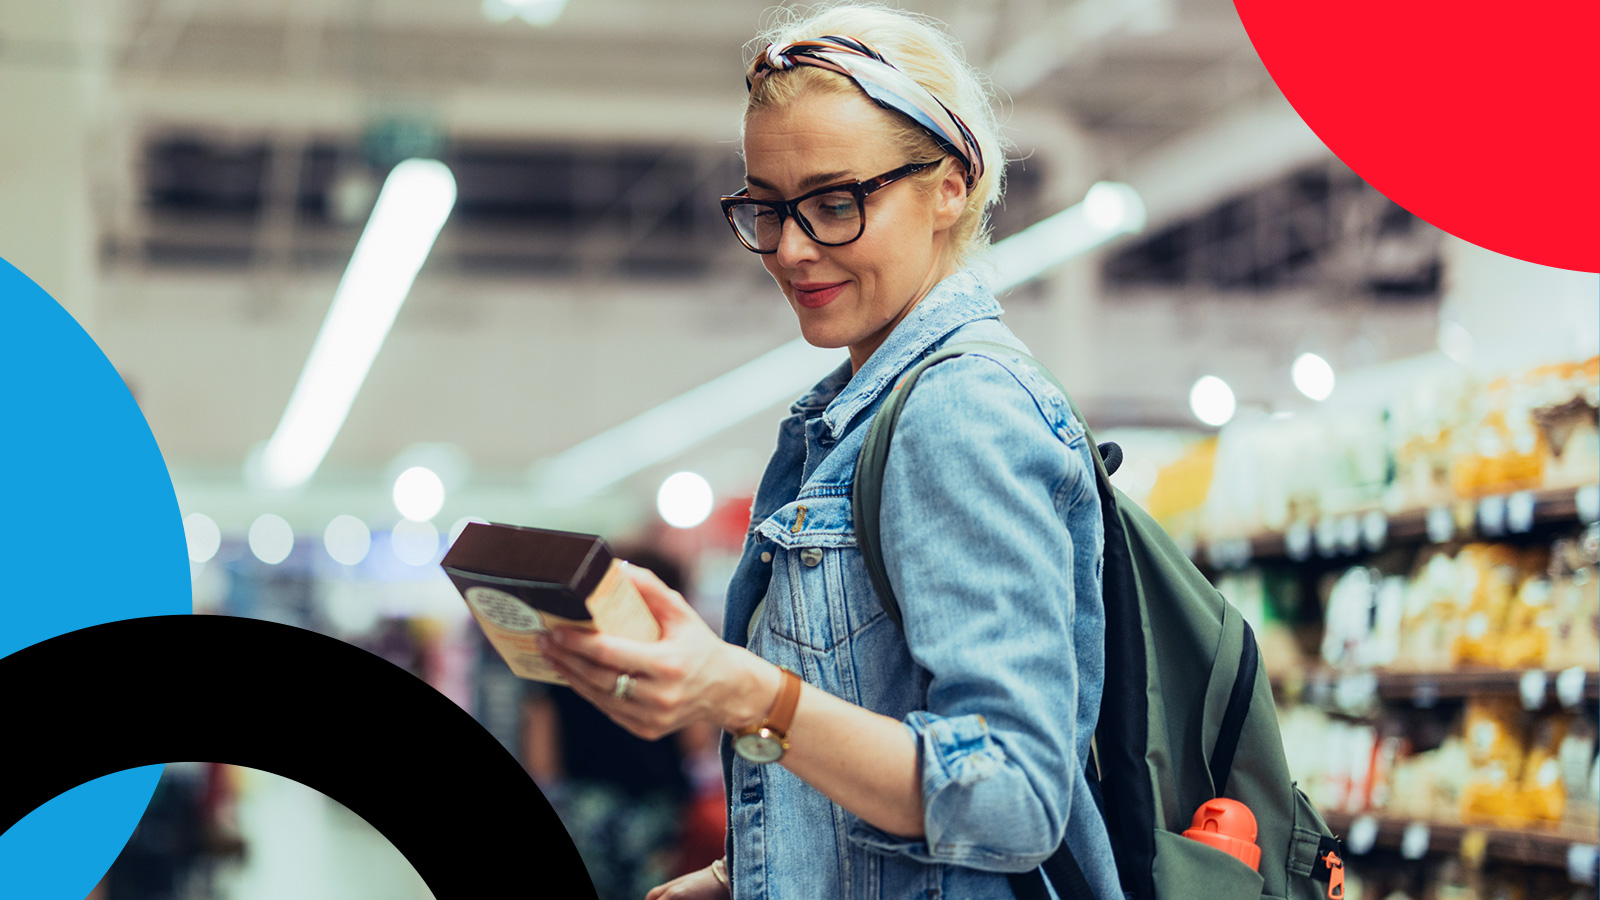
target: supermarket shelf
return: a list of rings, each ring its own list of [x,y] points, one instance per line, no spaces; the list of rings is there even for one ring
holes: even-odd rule
[[[1419,824],[1408,820],[1334,812],[1322,814],[1331,830],[1345,841],[1347,854],[1353,859],[1361,856],[1351,844],[1358,818],[1370,818],[1377,826],[1371,846],[1399,850],[1408,858],[1419,858],[1424,854],[1470,855],[1477,852],[1469,848],[1477,839],[1463,841],[1476,832],[1482,835],[1484,858],[1499,862],[1558,869],[1585,879],[1583,883],[1594,884],[1593,873],[1571,871],[1575,857],[1592,865],[1595,858],[1591,852],[1596,840],[1595,830],[1582,828],[1512,829],[1431,822],[1421,823],[1428,835],[1425,843],[1407,837],[1407,829],[1413,829]]]
[[[1309,671],[1302,677],[1273,677],[1274,691],[1318,705],[1333,705],[1360,708],[1366,700],[1404,701],[1419,707],[1430,707],[1439,700],[1479,696],[1521,697],[1525,707],[1538,709],[1553,704],[1568,707],[1600,700],[1600,672],[1562,672],[1465,667],[1447,671],[1431,672],[1384,671],[1348,674],[1322,670]]]
[[[1266,533],[1247,538],[1194,543],[1189,556],[1197,562],[1213,569],[1239,568],[1255,560],[1276,559],[1299,562],[1367,554],[1387,547],[1439,543],[1466,538],[1497,540],[1547,527],[1593,522],[1600,517],[1600,485],[1580,488],[1562,488],[1492,496],[1477,500],[1464,499],[1429,508],[1387,513],[1377,509],[1352,511],[1290,528],[1287,532]]]
[[[1387,672],[1378,677],[1378,693],[1381,698],[1416,700],[1434,692],[1440,697],[1457,697],[1493,694],[1504,695],[1519,695],[1526,672],[1491,669],[1475,669],[1466,668],[1442,673],[1404,672]],[[1600,699],[1600,672],[1588,671],[1583,676],[1582,698],[1589,701]],[[1545,673],[1547,703],[1559,699],[1557,683],[1561,673]]]

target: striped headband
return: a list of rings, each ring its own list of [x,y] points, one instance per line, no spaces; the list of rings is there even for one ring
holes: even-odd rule
[[[829,35],[812,40],[797,41],[781,48],[771,43],[753,62],[746,79],[748,89],[770,73],[800,66],[812,66],[836,72],[850,78],[880,107],[906,115],[929,133],[944,151],[960,159],[967,170],[966,185],[970,189],[983,174],[984,164],[978,142],[961,119],[919,83],[892,65],[866,43],[855,38]]]

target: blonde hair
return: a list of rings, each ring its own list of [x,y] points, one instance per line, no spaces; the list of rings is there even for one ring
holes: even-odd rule
[[[776,20],[747,45],[747,65],[771,43],[781,47],[796,41],[831,35],[854,37],[872,46],[894,66],[915,80],[959,116],[977,141],[984,161],[984,173],[969,190],[966,206],[950,233],[950,252],[958,268],[965,268],[988,246],[988,210],[1003,195],[1004,149],[987,80],[966,62],[959,43],[933,18],[875,4],[849,3],[805,10],[779,9]],[[786,106],[805,94],[813,92],[866,96],[847,76],[815,67],[803,66],[771,73],[757,81],[748,98],[742,129],[755,111]],[[948,155],[928,132],[906,115],[884,110],[891,138],[905,153],[908,162],[934,162]],[[926,190],[938,181],[945,168],[940,165],[913,176]]]

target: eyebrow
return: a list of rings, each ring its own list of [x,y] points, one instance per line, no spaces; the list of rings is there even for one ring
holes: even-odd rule
[[[803,193],[817,187],[834,184],[849,182],[854,180],[847,171],[837,171],[813,174],[802,179],[799,184],[799,191]],[[770,183],[758,177],[747,175],[746,180],[749,185],[777,193],[776,187]]]

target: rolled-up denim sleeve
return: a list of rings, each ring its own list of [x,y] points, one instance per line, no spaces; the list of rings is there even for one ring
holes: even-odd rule
[[[1082,429],[1050,394],[1027,390],[1011,372],[993,360],[968,355],[930,368],[907,401],[890,448],[880,517],[885,565],[902,609],[910,655],[930,674],[926,708],[903,719],[916,742],[925,810],[925,839],[907,841],[855,820],[850,839],[880,852],[998,871],[1025,871],[1042,863],[1061,843],[1072,808],[1073,777],[1094,722],[1078,723],[1079,681],[1074,640],[1074,566],[1099,564],[1097,494],[1084,450]]]

